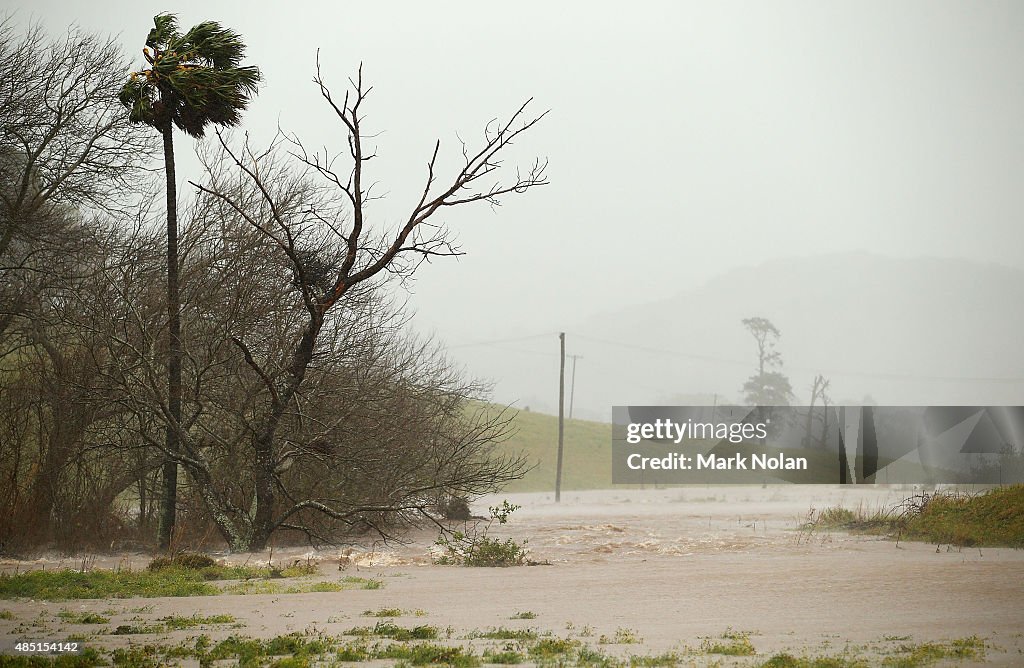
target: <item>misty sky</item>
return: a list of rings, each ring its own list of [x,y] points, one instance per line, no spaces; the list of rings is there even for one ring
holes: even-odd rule
[[[269,139],[278,123],[312,144],[343,148],[343,135],[311,82],[318,47],[325,77],[339,93],[360,62],[375,89],[366,104],[366,129],[380,133],[371,176],[389,196],[371,209],[371,221],[397,221],[417,195],[434,139],[455,155],[458,135],[473,143],[489,119],[506,115],[531,96],[537,110],[552,113],[508,155],[509,164],[548,157],[551,185],[507,200],[500,209],[464,209],[446,218],[468,255],[423,267],[412,289],[418,329],[436,332],[474,372],[500,379],[514,374],[500,348],[476,349],[461,344],[570,329],[594,314],[667,298],[732,269],[779,258],[859,250],[897,257],[948,256],[1024,267],[1024,4],[1017,2],[772,2],[492,3],[176,2],[15,2],[18,20],[41,19],[52,34],[75,22],[87,29],[119,34],[127,50],[138,57],[154,13],[174,11],[183,27],[211,18],[242,33],[249,48],[247,61],[262,68],[266,81],[245,117],[245,126],[260,142]],[[525,379],[513,389],[499,387],[498,398],[509,402],[536,394]],[[197,176],[195,161],[179,166],[180,181]],[[178,155],[187,154],[190,140],[178,135]]]

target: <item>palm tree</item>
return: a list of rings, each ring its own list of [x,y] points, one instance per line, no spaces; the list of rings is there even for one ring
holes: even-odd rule
[[[180,310],[175,168],[172,131],[175,126],[192,137],[200,138],[209,124],[236,126],[260,79],[258,67],[240,65],[246,47],[238,34],[212,21],[200,23],[184,34],[179,33],[175,15],[161,14],[154,17],[154,27],[149,33],[143,53],[151,68],[132,73],[119,94],[120,102],[130,110],[129,121],[151,125],[162,135],[165,160],[167,225],[167,308],[169,323],[168,382],[168,411],[170,416],[166,433],[167,458],[163,469],[163,497],[158,533],[161,548],[168,548],[175,519],[177,479],[178,426],[180,422],[182,389],[181,373]]]

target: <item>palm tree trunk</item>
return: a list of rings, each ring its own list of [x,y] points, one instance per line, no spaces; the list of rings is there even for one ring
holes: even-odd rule
[[[180,424],[182,387],[181,374],[180,305],[178,262],[178,242],[175,165],[171,122],[161,129],[165,157],[167,228],[167,309],[169,328],[168,371],[168,405],[171,423],[166,429],[166,448],[168,456],[163,465],[163,475],[162,504],[158,530],[159,545],[161,549],[169,549],[176,516],[177,486],[177,463],[173,457],[179,448],[179,439],[173,424]]]

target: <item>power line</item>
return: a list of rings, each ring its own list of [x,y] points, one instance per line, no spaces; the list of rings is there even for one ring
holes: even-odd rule
[[[491,346],[497,344],[518,342],[521,341],[547,337],[557,334],[559,332],[547,332],[543,333],[512,338],[498,339],[464,343],[446,346],[448,349],[483,346]]]
[[[809,373],[820,373],[832,377],[855,377],[902,381],[961,382],[1020,383],[1024,383],[1024,377],[994,377],[924,376],[905,374],[835,370],[801,367],[788,367],[794,371]],[[681,352],[672,350],[605,340],[574,333],[575,337],[601,344],[614,346],[656,354],[662,354],[691,359],[734,365],[748,366],[750,362]]]
[[[849,377],[908,382],[947,382],[996,383],[1015,384],[1024,383],[1024,377],[1001,377],[920,375],[863,371],[837,370],[803,367],[787,367],[791,371],[806,373],[821,373],[830,377]],[[572,333],[576,338],[598,344],[640,351],[651,354],[668,356],[734,366],[750,366],[750,360],[741,360],[691,353],[668,349],[609,340],[580,334]],[[508,348],[501,348],[499,344],[510,343],[549,337],[559,332],[546,332],[537,334],[511,338],[478,341],[448,346],[449,349],[472,347],[491,347],[515,353],[549,356],[554,356],[556,353]]]

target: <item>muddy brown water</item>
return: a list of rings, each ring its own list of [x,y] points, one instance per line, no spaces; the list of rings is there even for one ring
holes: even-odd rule
[[[275,549],[275,564],[314,556],[325,580],[352,575],[383,580],[382,589],[320,593],[73,601],[0,601],[16,619],[0,621],[0,634],[10,637],[37,620],[50,636],[97,630],[63,623],[56,614],[63,609],[111,614],[110,628],[126,623],[141,624],[169,615],[232,614],[245,628],[212,627],[146,636],[98,636],[90,642],[108,647],[157,640],[175,642],[206,633],[215,639],[234,632],[263,637],[313,629],[336,635],[355,626],[374,625],[362,612],[390,608],[422,612],[395,620],[403,625],[429,624],[452,631],[453,640],[465,643],[466,634],[495,627],[535,629],[574,638],[617,656],[692,650],[730,630],[747,633],[758,655],[744,659],[690,654],[688,660],[700,665],[720,660],[751,666],[780,651],[817,656],[851,651],[874,661],[901,644],[980,636],[990,645],[984,660],[1000,665],[1024,665],[1024,551],[1008,549],[962,549],[826,531],[799,531],[810,509],[838,505],[871,510],[891,506],[914,492],[910,489],[797,486],[731,487],[566,492],[558,505],[549,494],[508,494],[478,502],[473,511],[485,514],[487,506],[506,498],[522,506],[504,526],[494,525],[491,535],[528,541],[531,557],[548,565],[491,569],[434,565],[430,556],[437,531],[418,531],[403,545],[367,545],[319,551]],[[147,559],[139,554],[97,557],[95,567],[144,566]],[[27,562],[2,562],[3,570],[76,565],[76,561],[54,557]],[[266,563],[269,553],[220,555],[230,563]],[[642,641],[631,644],[598,644],[625,628]],[[525,610],[536,614],[535,619],[511,619]]]

